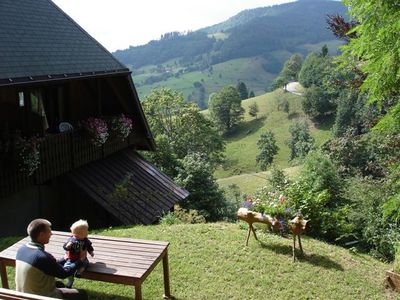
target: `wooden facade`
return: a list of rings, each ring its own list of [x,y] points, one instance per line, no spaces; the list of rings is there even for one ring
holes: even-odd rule
[[[130,90],[127,76],[78,80],[51,83],[0,87],[0,110],[4,115],[0,120],[0,198],[9,195],[33,184],[42,184],[49,180],[88,163],[105,157],[128,147],[151,150],[154,146],[149,138],[147,129],[139,110],[125,100],[133,97],[126,92]],[[133,120],[133,129],[128,139],[122,140],[111,133],[105,144],[100,147],[93,145],[79,123],[89,117],[99,117],[107,121],[122,113]],[[35,136],[40,139],[40,165],[33,175],[29,176],[18,169],[18,154],[16,148],[17,138]],[[75,129],[67,132],[60,132],[58,127],[61,122],[68,122]],[[36,101],[40,101],[41,111],[37,112],[34,107],[38,105]],[[119,81],[126,83],[124,89]],[[114,89],[118,89],[119,93],[113,93]]]
[[[147,176],[142,187],[164,196],[156,199],[146,208],[146,193],[128,193],[127,204],[132,211],[140,211],[133,208],[139,203],[145,203],[140,207],[145,217],[136,214],[121,220],[123,206],[110,207],[102,197],[95,197],[79,182],[74,182],[74,174],[91,171],[90,166],[106,168],[102,174],[104,189],[115,186],[118,182],[114,180],[108,158],[129,152],[136,157],[135,150],[155,151],[155,144],[140,103],[129,69],[123,65],[50,0],[1,0],[0,5],[0,17],[3,35],[0,35],[0,226],[0,236],[24,234],[26,225],[31,219],[40,217],[49,218],[56,229],[67,230],[71,222],[79,218],[87,219],[92,227],[140,222],[147,224],[155,221],[163,211],[172,207],[174,203],[185,198],[188,193],[178,187],[169,179],[165,186],[165,175],[158,171],[147,173],[143,170],[154,168],[141,158],[141,175]],[[90,118],[98,118],[107,122],[122,114],[133,120],[133,130],[125,140],[110,131],[108,140],[98,147],[92,143],[81,123]],[[39,164],[27,170],[21,167],[21,155],[25,150],[20,146],[32,141],[34,150],[39,143]],[[130,186],[131,191],[140,189],[140,183]],[[37,162],[37,151],[33,151],[36,155],[33,161]],[[140,165],[130,164],[134,168]],[[138,175],[136,181],[142,181]]]

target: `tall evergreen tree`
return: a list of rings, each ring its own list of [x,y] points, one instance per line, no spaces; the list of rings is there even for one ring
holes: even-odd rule
[[[247,99],[249,95],[248,90],[248,89],[245,83],[241,81],[240,80],[237,84],[236,89],[238,90],[241,100],[243,100]]]

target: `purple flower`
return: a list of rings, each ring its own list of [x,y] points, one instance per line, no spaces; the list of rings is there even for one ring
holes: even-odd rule
[[[91,117],[86,120],[81,122],[84,128],[85,128],[89,135],[92,143],[96,146],[100,147],[101,146],[107,141],[108,135],[108,129],[107,125],[105,121],[99,118],[98,118]]]

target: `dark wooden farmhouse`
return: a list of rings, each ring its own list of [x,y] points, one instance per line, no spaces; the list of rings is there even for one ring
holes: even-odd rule
[[[173,183],[169,178],[138,154],[136,150],[155,151],[155,144],[144,115],[128,68],[123,65],[50,0],[0,0],[0,236],[24,234],[27,224],[32,218],[41,217],[51,220],[55,229],[67,230],[72,222],[80,218],[87,219],[92,227],[134,224],[148,224],[156,222],[163,212],[170,210],[173,204],[187,197],[188,192]]]

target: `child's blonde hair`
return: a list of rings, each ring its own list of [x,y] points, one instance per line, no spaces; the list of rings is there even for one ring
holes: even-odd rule
[[[89,226],[87,221],[81,219],[75,222],[71,225],[70,229],[72,233],[79,233],[83,230],[88,231]]]

